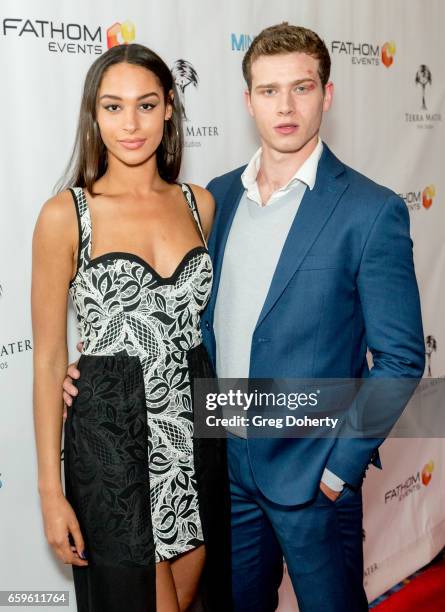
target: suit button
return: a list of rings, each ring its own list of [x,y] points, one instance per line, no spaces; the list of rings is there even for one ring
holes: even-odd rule
[[[206,321],[205,324],[206,329],[208,330],[210,329],[210,325],[208,321]]]

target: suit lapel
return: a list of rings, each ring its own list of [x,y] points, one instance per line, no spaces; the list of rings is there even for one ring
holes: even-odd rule
[[[224,200],[221,204],[219,214],[214,224],[214,233],[209,242],[209,251],[212,258],[213,266],[213,286],[211,298],[209,304],[210,319],[213,320],[213,313],[220,280],[222,263],[226,244],[235,213],[237,209],[243,193],[244,188],[240,179],[241,175],[241,171],[235,175]]]
[[[306,254],[329,218],[347,186],[347,182],[342,175],[345,168],[324,144],[324,150],[319,162],[317,173],[317,178],[313,191],[307,188],[292,224],[282,250],[275,272],[255,329],[259,326],[285,289],[287,285],[301,264]]]

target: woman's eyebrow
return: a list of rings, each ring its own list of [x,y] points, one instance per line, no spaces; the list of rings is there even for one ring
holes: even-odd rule
[[[111,94],[104,94],[100,96],[99,100],[101,100],[104,98],[108,98],[116,100],[122,100],[123,98],[119,96]],[[159,98],[159,96],[157,92],[151,92],[138,96],[137,100],[140,100],[144,98],[149,97],[155,96]]]

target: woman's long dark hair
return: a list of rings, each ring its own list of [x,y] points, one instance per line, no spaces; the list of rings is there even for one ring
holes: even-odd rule
[[[67,169],[56,187],[57,193],[71,186],[85,187],[93,195],[93,184],[105,173],[107,166],[107,150],[102,140],[96,118],[97,95],[104,73],[109,67],[123,62],[143,67],[155,74],[163,90],[165,103],[171,102],[173,106],[172,119],[165,121],[163,138],[156,152],[157,165],[160,176],[168,182],[175,182],[180,170],[183,147],[182,112],[179,98],[171,72],[166,64],[155,52],[140,44],[114,46],[98,58],[91,66],[86,75],[74,148]],[[169,91],[173,91],[174,100],[169,99]]]

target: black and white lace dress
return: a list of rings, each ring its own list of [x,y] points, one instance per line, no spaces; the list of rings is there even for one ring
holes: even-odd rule
[[[188,184],[181,187],[204,244],[187,252],[170,278],[162,277],[144,260],[131,253],[113,252],[91,259],[91,216],[83,188],[72,188],[79,224],[78,270],[68,289],[75,307],[80,334],[84,344],[79,366],[78,394],[65,422],[64,464],[66,497],[75,510],[85,539],[89,568],[73,567],[78,609],[90,612],[102,610],[155,610],[154,566],[157,561],[169,560],[205,542],[210,560],[204,573],[204,598],[208,610],[231,609],[218,600],[216,584],[227,576],[228,554],[224,551],[212,552],[212,547],[228,547],[229,507],[224,445],[222,440],[198,440],[193,437],[194,410],[192,384],[194,377],[213,377],[214,373],[201,339],[200,314],[208,302],[212,285],[212,266],[193,193]]]

